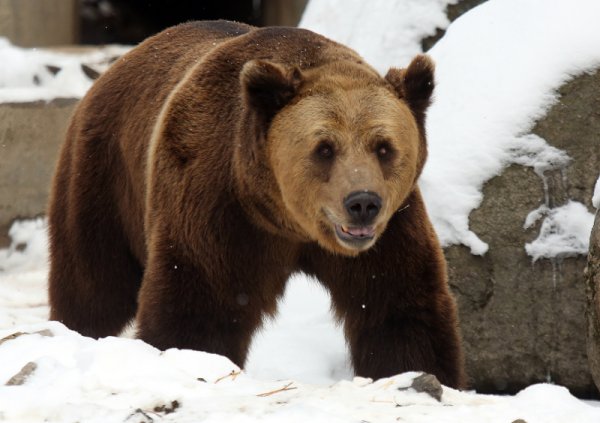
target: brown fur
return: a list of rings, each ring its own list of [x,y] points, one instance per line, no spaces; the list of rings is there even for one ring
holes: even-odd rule
[[[331,292],[334,310],[344,325],[356,374],[377,378],[409,370],[422,370],[436,374],[443,383],[456,387],[464,386],[464,375],[455,304],[448,290],[444,258],[416,184],[426,156],[424,120],[433,86],[433,65],[426,56],[418,56],[406,70],[391,69],[383,79],[352,50],[303,29],[254,27],[222,21],[190,23],[171,28],[145,42],[117,62],[93,87],[81,102],[71,122],[56,173],[49,210],[51,265],[49,291],[52,317],[88,336],[116,335],[135,315],[140,338],[160,348],[190,348],[224,354],[243,367],[251,338],[266,314],[273,314],[289,274],[300,270],[317,277]],[[339,236],[359,219],[350,210],[350,194],[367,192],[378,214],[360,228],[372,230],[372,239],[355,243]]]

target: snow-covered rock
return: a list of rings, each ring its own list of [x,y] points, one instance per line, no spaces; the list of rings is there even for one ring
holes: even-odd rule
[[[532,129],[534,133],[568,157],[566,161],[557,156],[554,165],[541,169],[534,166],[512,165],[483,185],[483,203],[470,214],[470,226],[490,248],[484,257],[474,257],[465,248],[453,246],[446,249],[450,267],[451,280],[458,298],[469,367],[479,389],[516,391],[534,380],[549,380],[567,386],[579,395],[589,395],[596,392],[590,375],[586,350],[585,288],[582,282],[591,225],[593,220],[591,199],[596,176],[594,169],[600,169],[600,148],[597,137],[600,127],[594,111],[600,108],[600,73],[578,76],[560,89],[561,98]]]

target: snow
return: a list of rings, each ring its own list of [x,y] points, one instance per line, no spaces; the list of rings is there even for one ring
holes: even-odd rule
[[[545,215],[538,238],[525,246],[527,252],[535,261],[541,258],[561,258],[587,254],[589,247],[589,242],[591,230],[595,218],[582,203],[570,200],[567,204],[550,210],[544,205],[529,214],[525,223],[525,229],[531,226],[540,218]]]
[[[0,68],[0,103],[15,103],[44,100],[48,101],[58,97],[67,98],[81,98],[91,86],[94,81],[85,75],[82,69],[82,63],[100,72],[108,67],[110,60],[123,54],[128,51],[130,47],[116,46],[111,46],[83,53],[61,53],[49,50],[27,49],[15,47],[5,38],[0,37],[0,63],[4,63]],[[56,74],[51,70],[54,66]]]
[[[593,70],[600,66],[600,26],[596,25],[600,12],[600,3],[596,0],[580,0],[573,2],[558,0],[490,0],[462,16],[450,25],[443,39],[438,42],[429,53],[436,63],[436,86],[434,102],[428,113],[427,129],[430,153],[420,183],[429,213],[443,245],[462,244],[468,246],[473,254],[483,255],[489,248],[469,227],[469,215],[482,201],[481,186],[511,163],[531,166],[543,177],[543,170],[568,165],[567,156],[530,132],[534,124],[557,100],[557,89],[574,75]],[[381,0],[375,8],[373,2],[350,5],[340,0],[312,1],[301,22],[301,26],[323,32],[326,36],[355,48],[383,74],[389,66],[406,66],[412,56],[420,51],[419,39],[426,34],[431,34],[435,26],[445,27],[448,23],[438,14],[448,2],[431,0],[426,1],[386,2]],[[579,213],[568,218],[578,218],[583,214]],[[342,8],[345,13],[331,13]],[[579,231],[568,236],[579,236]]]
[[[600,408],[591,406],[571,396],[565,388],[544,384],[529,387],[513,397],[484,395],[458,391],[445,387],[440,402],[425,393],[419,393],[409,388],[417,373],[408,373],[376,381],[361,378],[324,385],[311,385],[288,380],[258,380],[243,372],[226,358],[197,351],[172,349],[162,352],[138,340],[110,337],[98,340],[83,337],[56,322],[47,322],[20,327],[20,335],[13,330],[0,330],[0,381],[9,381],[30,363],[35,363],[34,369],[28,374],[21,385],[0,385],[0,421],[19,422],[150,422],[155,421],[202,422],[353,422],[366,421],[389,422],[401,421],[420,422],[438,421],[451,422],[509,422],[521,418],[529,422],[594,422],[600,420]]]
[[[47,261],[47,252],[48,246],[46,234],[46,220],[41,218],[31,220],[15,221],[9,230],[8,234],[11,238],[12,242],[8,249],[0,250],[0,271],[4,270],[13,272],[30,270]]]
[[[0,421],[23,423],[50,421],[54,423],[90,422],[224,422],[398,422],[510,422],[520,418],[530,423],[598,422],[600,418],[600,402],[576,400],[564,387],[546,384],[532,385],[514,396],[479,395],[474,392],[461,392],[445,387],[440,402],[428,395],[409,388],[417,374],[413,372],[375,381],[351,377],[342,336],[328,312],[329,299],[320,287],[303,275],[292,278],[280,307],[280,318],[270,324],[255,341],[246,369],[242,371],[225,357],[197,351],[172,349],[161,352],[139,340],[112,337],[96,340],[84,337],[56,322],[49,322],[46,291],[47,265],[44,221],[16,222],[10,230],[13,242],[9,250],[0,250],[0,298]]]
[[[341,329],[332,319],[330,311],[330,298],[325,289],[315,280],[299,273],[288,280],[285,298],[282,304],[283,312],[277,319],[267,322],[265,330],[258,334],[253,343],[246,371],[253,376],[262,379],[277,379],[283,377],[312,384],[328,384],[341,379],[352,379],[352,370],[347,358],[345,342]],[[268,357],[277,350],[277,359],[265,360],[260,357]],[[283,348],[292,344],[293,348]],[[307,313],[307,304],[311,305]]]
[[[434,35],[437,28],[445,28],[450,24],[445,12],[446,5],[457,3],[459,0],[372,0],[367,2],[340,0],[318,0],[309,2],[298,26],[309,29],[353,48],[361,54],[365,60],[383,74],[392,66],[396,67],[408,64],[415,55],[422,52],[421,41],[425,37]]]
[[[48,312],[46,285],[48,257],[46,229],[45,219],[38,219],[14,222],[9,232],[12,242],[9,248],[0,250],[0,329],[47,320]]]

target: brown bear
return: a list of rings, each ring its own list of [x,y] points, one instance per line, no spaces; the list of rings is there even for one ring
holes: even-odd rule
[[[118,334],[135,316],[139,338],[159,348],[188,348],[222,354],[243,367],[251,339],[266,315],[273,315],[289,275],[301,271],[317,278],[330,291],[335,315],[342,321],[356,374],[377,379],[413,369],[433,373],[448,386],[461,387],[465,383],[456,307],[448,288],[445,261],[416,183],[426,158],[425,115],[433,88],[433,63],[425,56],[417,56],[406,69],[390,69],[384,79],[352,50],[309,31],[295,28],[258,28],[231,22],[189,22],[166,30],[149,39],[118,60],[93,86],[74,113],[57,167],[49,209],[51,267],[49,279],[50,317],[87,336],[98,337]]]

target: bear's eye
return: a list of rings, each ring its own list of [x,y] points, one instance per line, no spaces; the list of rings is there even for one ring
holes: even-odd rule
[[[393,154],[393,150],[389,142],[387,141],[379,141],[376,145],[375,151],[377,155],[380,160],[386,160],[390,159]]]
[[[321,141],[315,150],[318,157],[322,159],[329,160],[333,158],[334,154],[334,149],[332,144],[328,141]]]

